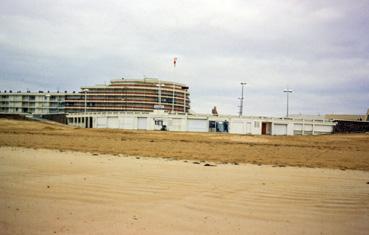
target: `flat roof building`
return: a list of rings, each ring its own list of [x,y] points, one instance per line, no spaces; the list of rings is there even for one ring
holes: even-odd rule
[[[189,88],[184,84],[161,80],[153,78],[145,78],[143,79],[125,79],[113,80],[107,85],[101,85],[81,87],[81,91],[77,94],[67,95],[65,103],[65,110],[68,113],[83,112],[96,112],[119,111],[151,112],[154,110],[164,110],[173,113],[186,113],[190,110]]]
[[[64,113],[64,107],[65,97],[68,93],[66,91],[62,92],[45,92],[41,91],[37,92],[29,92],[31,91],[23,92],[19,91],[15,92],[11,91],[0,91],[0,113],[28,114],[45,114]]]
[[[334,120],[351,121],[369,121],[369,109],[368,109],[366,114],[359,115],[349,114],[329,114],[325,115],[325,118],[330,120]]]
[[[111,128],[135,130],[155,130],[178,131],[201,132],[219,132],[236,134],[255,135],[309,135],[332,134],[335,123],[330,121],[321,119],[317,120],[313,119],[289,118],[258,117],[248,116],[213,115],[199,114],[195,115],[179,113],[169,113],[162,110],[156,110],[152,112],[103,112],[71,113],[67,114],[67,124],[84,128]]]

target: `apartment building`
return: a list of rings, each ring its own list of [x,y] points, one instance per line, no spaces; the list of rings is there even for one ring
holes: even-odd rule
[[[65,102],[65,111],[68,113],[95,112],[124,111],[145,112],[151,112],[154,110],[162,110],[173,113],[188,113],[190,107],[189,88],[184,84],[160,80],[153,78],[145,78],[143,79],[126,79],[112,80],[108,85],[101,85],[81,87],[81,91],[79,93],[67,95]]]
[[[25,113],[34,114],[45,114],[64,113],[65,99],[67,92],[45,92],[41,91],[37,92],[30,92],[32,91],[23,92],[19,91],[15,92],[11,91],[0,91],[0,113],[12,113],[27,114]]]

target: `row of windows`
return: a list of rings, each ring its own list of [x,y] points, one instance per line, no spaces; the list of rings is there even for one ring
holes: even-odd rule
[[[170,98],[161,98],[160,102],[158,98],[154,98],[150,99],[139,99],[115,100],[113,99],[107,100],[90,99],[86,100],[86,104],[87,103],[98,103],[103,105],[110,104],[117,104],[121,105],[133,103],[155,103],[182,104],[184,103],[183,100],[179,100]],[[85,102],[84,100],[68,100],[65,102],[67,106],[73,104],[84,104]],[[190,102],[188,99],[186,102],[188,105]]]
[[[107,99],[91,97],[90,98],[84,99],[69,99],[62,103],[81,103],[88,102],[107,103],[109,102],[114,103],[122,103],[141,102],[159,102],[159,98],[157,97],[132,97],[121,99],[111,99],[113,98]],[[182,103],[185,101],[184,100],[180,98],[176,98],[174,99],[171,97],[161,97],[161,99],[160,99],[162,103]],[[191,99],[186,99],[185,103],[186,102],[189,103]]]
[[[85,97],[99,97],[122,98],[129,97],[134,96],[132,97],[138,96],[140,97],[155,96],[153,97],[158,96],[160,95],[157,93],[143,93],[137,92],[117,93],[107,93],[105,92],[100,94],[96,92],[93,92],[85,94],[82,93],[78,95],[70,95],[66,96],[66,99],[84,99]],[[179,93],[165,92],[161,92],[161,96],[166,96],[171,97],[176,96],[174,97],[179,97],[183,98],[184,96],[184,94]],[[189,97],[188,93],[185,97]]]
[[[126,104],[118,103],[100,103],[90,102],[86,102],[86,106],[89,107],[106,107],[110,106],[119,107],[128,107],[143,106],[152,107],[157,103],[145,103],[139,102],[141,103],[124,103]],[[85,105],[85,103],[67,103],[66,102],[65,107],[84,107]],[[170,106],[172,106],[173,105],[171,102],[166,102],[168,103],[162,103],[163,105],[166,104]],[[173,106],[178,106],[180,107],[184,105],[182,104],[174,104],[175,105]],[[188,102],[185,106],[189,106]]]
[[[135,87],[141,87],[154,88],[158,88],[159,85],[158,83],[151,84],[147,84],[141,83],[140,84],[134,83],[128,83],[112,82],[110,86],[113,87],[123,87],[127,89],[127,87],[134,87],[130,89],[136,89]],[[187,89],[182,86],[174,84],[162,83],[160,83],[160,84],[162,87],[173,88],[173,85],[175,89]],[[107,88],[102,88],[105,89]]]
[[[136,112],[145,111],[145,112],[149,111],[149,112],[153,110],[153,108],[151,107],[138,106],[134,107],[106,107],[102,108],[96,107],[88,107],[86,108],[86,112],[97,112],[116,111],[138,111]],[[68,110],[68,108],[65,110],[69,113],[73,113],[84,112],[84,108],[80,107],[81,108],[71,108],[71,106]],[[185,111],[181,108],[175,107],[174,110],[176,112],[181,112]],[[170,106],[165,106],[164,109],[168,111],[172,111],[172,107]],[[190,108],[186,108],[186,111],[190,110],[188,109]]]
[[[34,100],[36,99],[36,96],[14,96],[2,95],[1,98],[5,99],[13,97],[11,98],[14,98]],[[42,98],[46,99],[49,98],[51,100],[55,100],[59,98],[60,99],[64,98],[65,97],[55,96],[37,96],[38,98]]]
[[[174,88],[170,86],[162,86],[161,89],[160,89],[157,87],[153,87],[146,89],[133,88],[117,89],[95,89],[91,88],[87,90],[86,89],[87,93],[91,92],[106,93],[117,93],[134,92],[149,92],[156,91],[156,92],[160,90],[162,91],[173,91],[181,93],[186,92],[187,92],[186,90]],[[84,91],[81,91],[81,93],[84,93]]]
[[[122,93],[134,91],[135,92],[146,92],[155,91],[157,92],[158,90],[167,91],[171,90],[170,91],[174,90],[177,92],[183,93],[183,92],[187,90],[172,88],[174,87],[166,87],[162,86],[161,90],[157,87],[153,87],[150,89],[129,88],[121,89],[95,89],[91,88],[85,91],[90,92],[101,92]],[[84,91],[81,91],[81,93],[84,93]]]
[[[158,101],[159,99],[160,98],[156,96],[154,97],[136,97],[138,96],[132,97],[106,97],[90,96],[85,98],[88,101],[94,100],[103,101],[115,101],[119,102],[130,101]],[[76,101],[84,102],[85,99],[74,98],[72,99],[67,99],[66,102],[78,102]],[[171,96],[163,96],[162,95],[161,100],[168,100],[168,99],[172,101],[173,99],[173,97]],[[178,97],[174,97],[175,101],[179,100],[178,101],[182,102],[183,98]],[[189,100],[188,97],[187,100]]]

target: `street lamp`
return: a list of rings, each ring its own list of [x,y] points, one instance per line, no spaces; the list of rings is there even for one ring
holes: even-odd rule
[[[159,109],[162,109],[161,98],[161,87],[164,87],[165,85],[166,84],[161,84],[159,80],[159,83],[155,85],[158,86],[158,93],[159,105]]]
[[[239,116],[242,116],[243,114],[244,97],[244,87],[247,83],[246,82],[242,82],[240,83],[242,87],[242,91],[240,101],[240,105]]]
[[[286,115],[288,118],[289,116],[289,94],[293,92],[293,90],[292,90],[288,88],[286,89],[282,92],[286,93],[287,98],[287,102],[286,107],[287,105],[286,110],[287,108]]]

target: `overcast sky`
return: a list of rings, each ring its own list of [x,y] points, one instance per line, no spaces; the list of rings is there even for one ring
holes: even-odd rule
[[[153,77],[185,83],[190,87],[192,110],[199,113],[209,113],[212,107],[216,105],[220,114],[237,114],[241,92],[240,80],[246,82],[245,113],[249,115],[264,115],[283,116],[286,109],[286,97],[282,90],[288,87],[294,90],[290,100],[292,113],[313,114],[340,113],[365,113],[369,107],[369,0],[342,1],[336,0],[327,1],[299,0],[292,1],[232,0],[187,0],[131,1],[65,0],[61,1],[49,0],[0,0],[0,90],[79,90],[80,86],[101,84],[112,79]],[[178,57],[177,66],[173,68],[172,57]]]

